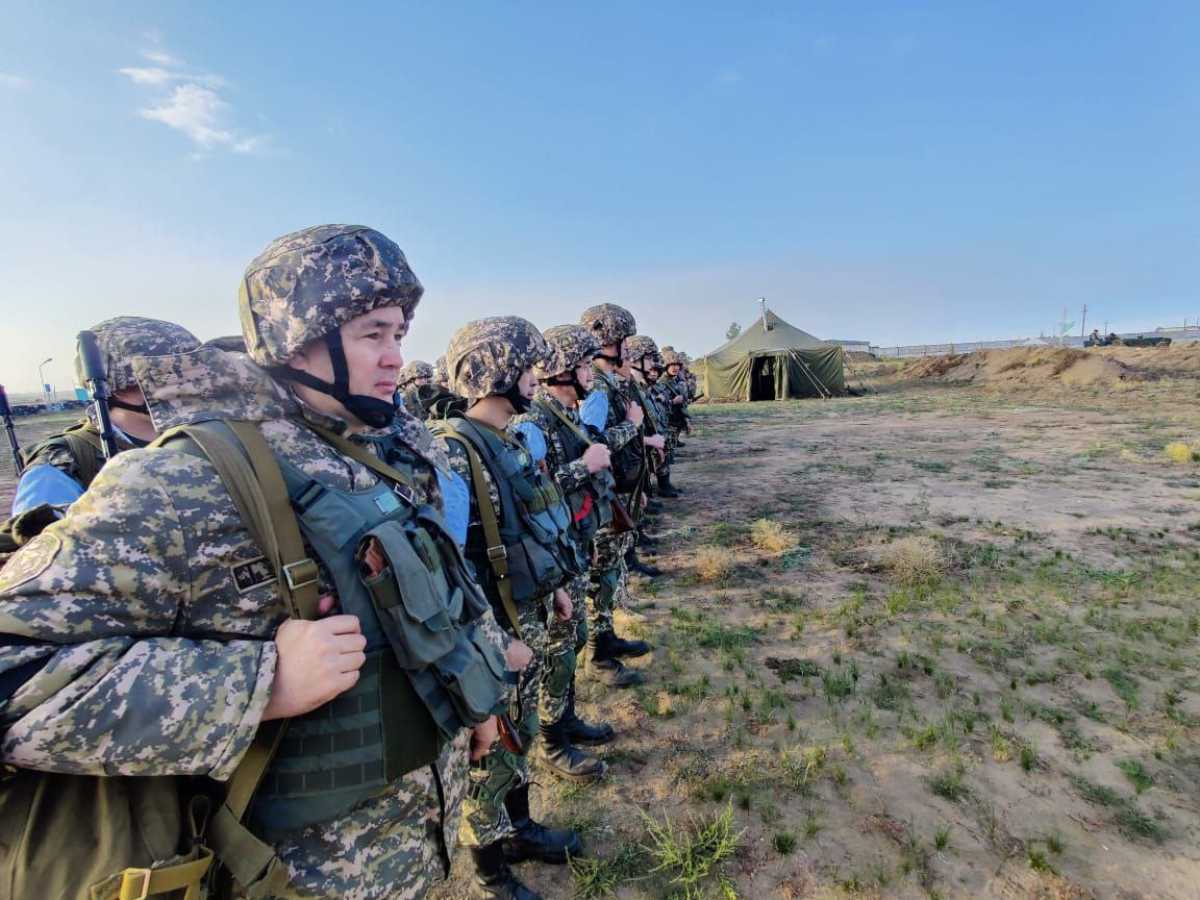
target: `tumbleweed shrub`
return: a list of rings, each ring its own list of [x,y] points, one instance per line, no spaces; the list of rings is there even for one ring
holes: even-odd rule
[[[782,553],[795,547],[796,541],[783,525],[770,519],[762,518],[752,523],[751,530],[751,542],[759,550],[769,553]]]
[[[1186,464],[1200,460],[1200,455],[1189,445],[1183,442],[1169,442],[1164,448],[1164,454],[1175,463]]]
[[[701,548],[696,552],[695,563],[697,576],[704,582],[718,582],[726,580],[732,572],[736,564],[736,557],[731,551],[723,547],[709,545]]]
[[[928,584],[940,578],[944,571],[945,561],[942,550],[938,543],[926,536],[908,536],[896,540],[883,551],[881,562],[897,581],[906,585]]]

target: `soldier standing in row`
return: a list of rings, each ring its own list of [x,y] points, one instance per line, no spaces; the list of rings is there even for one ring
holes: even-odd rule
[[[595,355],[593,388],[580,407],[580,419],[592,430],[603,437],[612,455],[612,469],[618,492],[632,517],[641,512],[631,504],[642,504],[640,489],[644,476],[646,448],[661,444],[661,439],[646,438],[642,430],[644,410],[626,396],[617,374],[623,363],[621,348],[624,340],[636,332],[636,323],[631,313],[619,305],[606,303],[585,309],[579,324],[595,337],[601,348]],[[591,665],[611,686],[628,687],[644,682],[641,673],[624,665],[622,658],[637,657],[649,653],[650,647],[645,641],[619,639],[614,630],[613,613],[621,593],[624,559],[636,536],[635,530],[620,531],[612,524],[597,531],[590,577],[590,616],[588,641],[591,649]]]
[[[400,371],[397,381],[396,389],[399,400],[404,403],[406,409],[414,415],[421,417],[421,405],[418,399],[420,387],[432,385],[434,374],[433,366],[426,362],[419,360],[414,360],[405,365]]]
[[[582,852],[581,840],[575,831],[547,829],[530,815],[530,771],[526,753],[537,736],[541,673],[546,663],[546,628],[551,615],[566,624],[572,617],[571,597],[562,587],[587,566],[570,533],[571,512],[553,480],[542,472],[535,459],[544,455],[545,447],[530,447],[506,431],[514,415],[528,411],[537,382],[532,369],[548,355],[544,338],[529,321],[508,315],[475,321],[457,330],[445,354],[454,389],[468,401],[467,411],[436,423],[433,430],[447,441],[452,465],[470,486],[471,504],[466,553],[503,627],[531,647],[534,661],[521,672],[512,717],[516,730],[495,743],[488,754],[473,764],[460,835],[462,843],[471,849],[480,896],[525,899],[537,897],[514,874],[508,864],[533,859],[561,865]]]
[[[587,396],[593,381],[592,359],[601,346],[589,332],[577,325],[559,325],[544,332],[550,355],[534,369],[540,384],[530,411],[516,418],[510,428],[523,434],[527,444],[545,443],[545,465],[571,505],[573,537],[590,561],[594,553],[593,540],[598,530],[612,524],[615,493],[609,449],[603,442],[594,443],[578,416],[579,402]],[[594,745],[610,742],[615,733],[609,724],[591,725],[579,718],[575,708],[575,680],[577,657],[587,643],[586,599],[590,582],[586,571],[572,579],[567,588],[572,600],[572,618],[568,621],[550,619],[546,663],[543,670],[539,711],[543,756],[553,772],[581,781],[596,780],[607,770],[604,762],[579,750],[573,744]]]
[[[90,409],[88,415],[71,427],[36,444],[23,452],[25,469],[18,483],[8,521],[0,526],[0,549],[10,550],[30,540],[82,495],[105,463],[105,457],[95,416]],[[140,389],[133,378],[132,361],[136,356],[154,356],[192,351],[201,344],[189,331],[174,323],[127,315],[107,320],[93,327],[112,395],[109,401],[113,429],[119,451],[144,446],[155,438],[155,429]],[[75,367],[78,383],[86,384],[82,358],[77,353]]]
[[[423,290],[399,247],[374,229],[321,225],[273,241],[247,268],[240,289],[240,312],[249,356],[208,348],[177,356],[140,359],[134,369],[159,430],[184,425],[224,435],[236,424],[263,449],[254,466],[277,466],[288,486],[282,509],[297,513],[307,559],[278,578],[211,459],[187,440],[123,453],[104,467],[87,493],[0,570],[1,754],[12,767],[95,776],[203,776],[216,786],[238,772],[261,724],[288,718],[288,730],[250,806],[249,821],[273,862],[247,872],[246,844],[222,859],[241,891],[286,898],[416,898],[449,869],[466,777],[469,732],[460,716],[478,716],[473,754],[481,754],[496,734],[495,720],[465,698],[504,708],[500,634],[486,601],[463,601],[474,588],[453,542],[439,524],[442,486],[454,477],[443,450],[420,423],[392,406],[401,343]],[[456,651],[478,663],[458,686],[406,667],[403,659],[432,650],[425,643],[397,641],[377,611],[376,590],[437,616]],[[442,560],[440,582],[393,563],[382,534],[406,534]],[[147,895],[153,872],[130,868],[121,877],[120,896]],[[289,618],[288,599],[306,590],[320,618]],[[178,836],[146,833],[144,840],[172,848]],[[60,896],[41,882],[18,896]],[[89,880],[87,874],[51,869],[43,875]],[[508,665],[519,666],[521,648],[512,642]],[[87,884],[75,884],[63,896],[88,895]]]

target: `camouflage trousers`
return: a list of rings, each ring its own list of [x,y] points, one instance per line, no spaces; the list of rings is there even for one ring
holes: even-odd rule
[[[542,672],[539,708],[539,718],[542,723],[551,724],[559,722],[565,713],[570,689],[574,681],[578,655],[586,644],[588,630],[586,604],[589,582],[588,576],[580,576],[573,580],[565,587],[571,598],[573,607],[571,620],[563,622],[551,614],[547,630],[547,652]]]
[[[330,822],[311,825],[275,848],[289,871],[289,887],[276,896],[280,900],[332,898],[355,900],[394,900],[424,897],[433,884],[443,879],[443,851],[451,857],[455,849],[460,813],[468,786],[469,730],[464,729],[441,753],[435,763],[410,772],[345,815]]]
[[[512,835],[514,829],[504,801],[510,791],[529,782],[529,757],[509,751],[497,740],[483,759],[470,765],[468,793],[463,803],[462,819],[459,831],[459,842],[465,847],[482,847]],[[520,675],[514,698],[510,704],[509,715],[516,727],[526,751],[530,751],[538,731],[539,695],[547,643],[547,620],[552,614],[552,597],[548,596],[536,602],[524,604],[518,612],[521,629],[521,639],[532,649],[532,660]]]
[[[610,529],[602,529],[595,537],[595,553],[592,567],[589,573],[589,627],[594,634],[613,631],[613,611],[622,600],[628,575],[624,558],[635,537],[635,531],[617,534]]]

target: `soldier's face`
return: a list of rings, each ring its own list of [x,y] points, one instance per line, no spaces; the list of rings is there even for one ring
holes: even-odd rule
[[[681,365],[677,364],[672,364],[667,367],[667,373],[672,377],[677,376],[681,369]]]
[[[342,325],[340,331],[346,358],[350,393],[375,397],[391,401],[404,360],[399,346],[408,329],[403,310],[397,306],[375,310]],[[290,365],[327,382],[333,382],[334,374],[328,348],[323,339],[318,339],[307,346],[290,361]],[[318,410],[339,415],[341,403],[325,395],[297,385],[305,401]],[[331,403],[339,409],[330,407]]]
[[[520,377],[517,384],[519,393],[527,400],[532,400],[535,394],[538,382],[532,368],[525,370]]]
[[[591,390],[594,382],[594,370],[589,361],[585,361],[575,368],[575,378],[582,390],[586,392]]]

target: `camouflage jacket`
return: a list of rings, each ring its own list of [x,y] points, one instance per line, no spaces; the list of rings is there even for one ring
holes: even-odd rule
[[[262,558],[214,467],[204,458],[171,446],[127,451],[110,462],[66,515],[15,554],[0,574],[0,632],[17,638],[0,644],[0,673],[16,674],[18,687],[0,702],[0,758],[27,768],[93,775],[189,774],[228,779],[249,747],[269,698],[276,665],[275,631],[288,615],[272,578],[246,578]],[[215,417],[256,421],[275,454],[330,488],[364,490],[377,482],[372,470],[334,450],[305,425],[307,420],[342,430],[345,424],[309,410],[245,356],[206,349],[182,356],[140,359],[137,372],[158,429]],[[441,805],[445,846],[454,847],[454,817],[436,797],[431,771],[418,769],[339,820],[312,828],[281,852],[298,883],[310,886],[315,895],[348,896],[357,890],[354,872],[370,846],[400,854],[398,822],[437,822]],[[425,463],[424,500],[440,504],[433,467],[449,465],[444,450],[418,421],[402,415],[391,428],[352,438],[378,451],[405,452]],[[439,758],[436,775],[456,804],[465,783],[465,734]],[[490,634],[500,634],[489,612]],[[324,593],[332,583],[322,572]]]
[[[535,405],[528,412],[513,419],[508,428],[510,434],[517,432],[523,423],[530,423],[541,431],[545,439],[547,450],[545,460],[546,469],[564,493],[573,493],[590,482],[592,477],[581,457],[572,459],[567,455],[561,436],[562,423],[551,414]],[[546,390],[539,388],[537,398],[538,402],[555,406],[583,429],[576,410],[565,407],[561,402]]]

